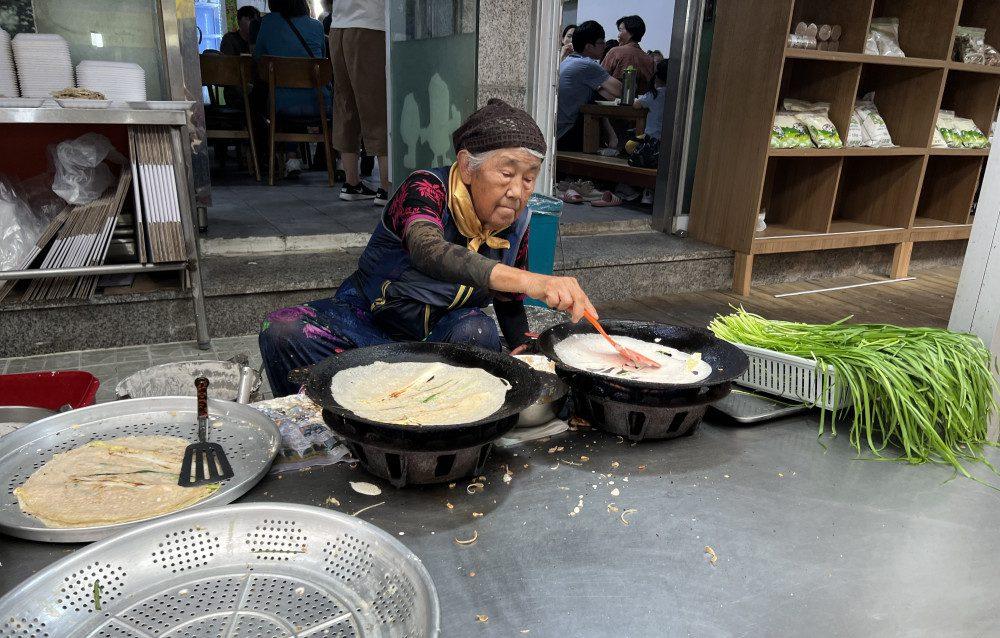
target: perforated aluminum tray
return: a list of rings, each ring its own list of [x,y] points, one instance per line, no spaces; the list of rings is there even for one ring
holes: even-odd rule
[[[247,638],[326,637],[432,638],[439,632],[439,605],[435,588],[423,564],[403,544],[379,528],[355,517],[312,506],[252,503],[189,512],[143,525],[78,551],[43,570],[0,600],[0,638],[204,638],[221,636]],[[95,598],[95,582],[101,594]]]
[[[197,437],[195,400],[191,397],[155,397],[106,403],[58,414],[23,427],[3,437],[0,452],[0,532],[27,539],[51,542],[88,542],[100,539],[141,523],[137,522],[80,528],[47,528],[37,519],[22,512],[13,493],[36,470],[58,453],[70,450],[95,440],[104,440],[133,435],[157,435],[176,436],[194,441]],[[218,492],[186,509],[199,509],[227,504],[246,493],[265,475],[278,451],[280,435],[276,426],[269,418],[252,408],[235,403],[209,399],[209,440],[220,443],[225,450],[235,473],[233,478],[223,482]]]

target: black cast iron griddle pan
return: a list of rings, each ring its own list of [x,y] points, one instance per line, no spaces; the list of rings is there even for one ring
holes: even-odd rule
[[[533,369],[525,363],[508,355],[469,345],[421,342],[398,342],[350,350],[330,357],[312,367],[305,387],[307,395],[322,408],[328,424],[341,434],[356,442],[406,450],[446,450],[479,444],[500,437],[514,426],[520,413],[538,399],[541,391],[540,383]],[[438,362],[461,367],[482,369],[507,381],[511,386],[500,409],[488,417],[471,423],[448,425],[402,425],[379,423],[359,416],[339,404],[332,395],[330,386],[333,378],[340,371],[374,363],[380,361],[389,363],[402,362]],[[373,378],[371,383],[378,383],[379,379]]]
[[[640,404],[649,402],[664,404],[676,401],[695,400],[703,389],[728,384],[747,370],[749,363],[747,356],[738,348],[704,330],[648,322],[626,321],[601,321],[602,325],[611,336],[626,336],[645,341],[654,342],[688,353],[700,352],[704,361],[712,366],[711,374],[693,383],[683,384],[650,383],[602,375],[567,365],[556,355],[555,346],[568,337],[577,334],[597,334],[587,322],[582,321],[576,324],[566,322],[547,329],[538,338],[539,349],[556,364],[557,372],[572,386],[578,389],[597,393],[623,402]]]

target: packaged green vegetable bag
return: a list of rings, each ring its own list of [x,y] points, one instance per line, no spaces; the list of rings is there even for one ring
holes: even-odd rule
[[[961,118],[955,117],[954,122],[963,148],[985,148],[989,146],[989,140],[976,125],[973,120],[966,118]]]
[[[813,147],[808,131],[804,125],[796,119],[795,114],[785,111],[779,111],[775,116],[770,138],[770,147],[775,148],[809,148]]]
[[[829,117],[829,104],[821,102],[813,103],[792,99],[784,99],[784,105],[785,109],[794,113],[797,120],[806,126],[809,135],[816,147],[821,148],[842,148],[844,145],[835,126]]]
[[[954,111],[940,110],[938,116],[936,126],[947,147],[952,148],[962,148],[962,139],[955,120]]]

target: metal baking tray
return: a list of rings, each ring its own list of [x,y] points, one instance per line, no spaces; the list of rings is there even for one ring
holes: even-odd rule
[[[433,638],[439,634],[440,608],[436,590],[424,565],[400,542],[378,527],[354,517],[317,507],[279,503],[251,503],[194,511],[147,523],[80,550],[45,568],[0,599],[0,638],[150,638],[154,636],[174,638],[232,637]]]
[[[31,540],[66,543],[96,541],[145,521],[79,528],[50,528],[22,512],[12,491],[55,454],[73,449],[95,440],[105,440],[132,435],[167,435],[195,441],[197,436],[196,401],[190,397],[154,397],[105,403],[58,414],[27,425],[3,437],[3,447],[0,453],[0,532]],[[225,450],[235,473],[233,478],[223,482],[220,489],[207,498],[185,509],[200,509],[227,504],[245,494],[265,475],[278,451],[281,435],[272,420],[253,408],[230,402],[209,399],[209,440],[220,443]]]
[[[810,407],[802,403],[792,403],[780,398],[757,393],[734,389],[729,395],[709,406],[741,424],[756,424],[808,411]]]

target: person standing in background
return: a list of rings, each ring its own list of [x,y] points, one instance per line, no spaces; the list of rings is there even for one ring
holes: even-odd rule
[[[622,16],[617,22],[619,46],[611,49],[602,61],[602,66],[613,77],[621,81],[627,68],[631,66],[635,68],[637,81],[636,94],[643,94],[650,90],[655,69],[655,65],[652,58],[638,46],[646,31],[645,23],[639,15]]]
[[[334,75],[334,122],[333,145],[340,152],[346,179],[339,196],[343,200],[352,201],[372,199],[377,207],[387,204],[389,185],[388,177],[385,4],[384,0],[337,0],[332,7],[329,43]],[[359,155],[363,141],[367,153],[377,156],[381,186],[375,192],[361,180],[359,169]]]

